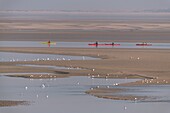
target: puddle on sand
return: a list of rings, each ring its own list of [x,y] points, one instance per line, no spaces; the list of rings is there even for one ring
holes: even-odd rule
[[[0,73],[0,76],[7,75],[25,75],[30,74],[31,75],[35,74],[36,75],[37,74],[38,75],[42,74],[40,75],[49,75],[54,73],[35,73],[29,72],[31,73]]]
[[[170,108],[169,107],[170,103],[138,103],[126,101],[120,101],[105,99],[97,98],[90,95],[84,93],[84,91],[88,90],[92,87],[100,86],[105,88],[108,84],[109,85],[113,87],[120,87],[118,86],[112,86],[113,84],[118,83],[124,83],[136,81],[135,79],[131,80],[132,79],[125,79],[127,80],[121,79],[98,79],[96,78],[92,79],[88,77],[74,77],[64,78],[40,80],[32,80],[21,78],[14,78],[2,76],[0,78],[0,84],[1,82],[0,89],[0,98],[1,100],[5,99],[12,100],[24,100],[33,102],[31,105],[27,106],[22,106],[10,107],[0,108],[0,112],[5,113],[40,113],[54,112],[65,113],[113,113],[113,111],[117,113],[161,113],[161,112],[165,113],[169,113]]]
[[[58,69],[71,70],[85,70],[83,68],[75,67],[64,67],[58,66],[44,65],[32,65],[28,64],[24,65],[19,64],[18,66],[23,66],[34,67],[45,68]]]

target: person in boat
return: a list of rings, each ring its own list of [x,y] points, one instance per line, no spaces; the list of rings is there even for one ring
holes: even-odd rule
[[[144,45],[148,43],[146,42],[141,43]]]
[[[96,41],[95,44],[98,45],[98,41]]]

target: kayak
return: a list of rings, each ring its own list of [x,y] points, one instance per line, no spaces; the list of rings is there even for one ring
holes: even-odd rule
[[[41,42],[41,44],[51,44],[56,45],[56,42],[49,42],[51,43],[45,42]]]
[[[87,44],[90,46],[120,46],[120,44]]]
[[[152,44],[136,44],[136,46],[152,46]]]

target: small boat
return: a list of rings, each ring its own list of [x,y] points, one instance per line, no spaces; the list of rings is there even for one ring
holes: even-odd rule
[[[136,46],[152,46],[152,44],[143,43],[141,44],[136,44]]]
[[[56,45],[56,42],[49,42],[51,43],[47,42],[41,42],[41,44],[49,44]]]
[[[87,44],[90,46],[120,46],[120,44]]]

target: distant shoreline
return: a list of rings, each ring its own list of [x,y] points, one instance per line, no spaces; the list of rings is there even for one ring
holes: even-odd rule
[[[64,13],[75,14],[79,13],[77,14],[83,14],[81,13],[86,14],[170,14],[170,9],[166,9],[154,10],[140,10],[132,11],[128,10],[130,11],[126,10],[122,11],[116,10],[118,11],[104,10],[2,10],[1,8],[0,13],[15,13],[13,12],[18,13]]]

